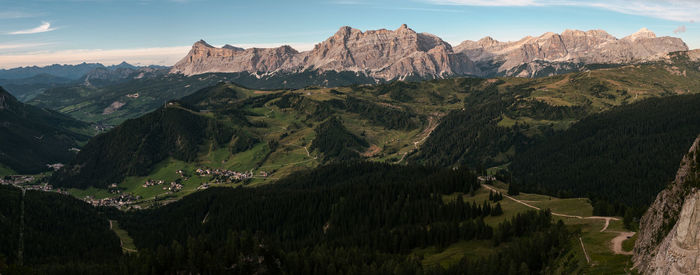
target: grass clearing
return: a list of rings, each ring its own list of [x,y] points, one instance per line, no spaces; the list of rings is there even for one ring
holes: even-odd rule
[[[4,166],[1,163],[0,165],[0,177],[2,177],[10,175],[15,175],[16,173],[15,171],[8,167]]]
[[[130,253],[137,252],[137,248],[134,243],[133,239],[131,238],[126,230],[120,228],[118,222],[115,220],[110,220],[110,226],[111,228],[116,234],[119,237],[123,253]]]

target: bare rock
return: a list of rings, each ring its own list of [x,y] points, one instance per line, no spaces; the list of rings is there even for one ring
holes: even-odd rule
[[[700,137],[698,137],[693,144],[689,152],[682,161],[674,181],[664,190],[658,194],[656,199],[641,219],[639,236],[635,244],[633,259],[635,269],[643,274],[700,274],[700,240],[700,194],[692,185],[700,175],[697,162]]]
[[[540,64],[553,63],[607,64],[618,63],[630,63],[648,60],[653,57],[658,58],[675,51],[687,51],[688,47],[681,39],[672,37],[658,37],[652,32],[645,28],[629,36],[619,39],[602,30],[590,30],[585,32],[578,30],[567,30],[560,34],[552,33],[546,33],[538,37],[529,36],[514,42],[501,42],[488,37],[482,39],[478,41],[465,41],[455,47],[455,52],[463,53],[475,62],[492,64],[494,68],[489,73],[510,75],[515,74],[523,74],[522,70],[514,69],[530,63],[536,62]],[[528,71],[524,74],[536,75],[536,71]],[[538,69],[534,67],[530,69]]]
[[[438,37],[430,34],[418,33],[404,25],[394,31],[383,29],[363,32],[349,27],[342,27],[333,36],[318,44],[312,50],[300,53],[288,46],[268,49],[242,49],[227,45],[221,48],[214,47],[203,41],[196,42],[187,56],[180,61],[171,69],[171,73],[179,73],[191,75],[213,72],[262,72],[266,73],[279,71],[292,72],[306,70],[363,72],[370,76],[385,80],[398,79],[412,75],[441,77],[447,75],[479,74],[474,65],[464,54],[454,53],[451,46]]]

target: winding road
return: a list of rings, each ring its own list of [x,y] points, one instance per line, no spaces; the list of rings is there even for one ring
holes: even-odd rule
[[[622,249],[622,242],[635,234],[635,232],[633,232],[607,231],[609,232],[618,233],[618,236],[612,239],[611,244],[611,249],[614,254],[627,255],[632,255],[632,252],[627,252]],[[580,216],[563,214],[554,212],[551,212],[552,215],[561,217],[581,219],[590,219],[605,220],[604,227],[599,231],[604,233],[607,229],[611,220],[618,221],[621,219],[613,217],[596,216],[592,216],[584,217]],[[534,206],[523,201],[504,194],[503,196],[518,203],[537,210],[541,210],[541,208]],[[503,193],[488,185],[482,184],[481,186],[489,190],[496,192]],[[582,248],[587,259],[590,263],[590,259],[587,254],[584,247],[581,239],[579,237]]]

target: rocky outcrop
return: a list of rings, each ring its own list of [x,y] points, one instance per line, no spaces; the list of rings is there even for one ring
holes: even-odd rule
[[[431,34],[416,32],[404,25],[394,31],[384,29],[363,31],[349,27],[342,27],[333,36],[318,44],[311,51],[299,52],[288,46],[263,49],[256,48],[244,49],[229,45],[217,49],[203,41],[195,43],[188,55],[173,66],[170,72],[191,75],[215,72],[246,72],[255,74],[283,72],[292,73],[310,70],[343,72],[347,71],[359,73],[381,80],[403,79],[409,76],[430,77],[442,77],[450,75],[505,76],[537,77],[583,70],[592,64],[624,64],[661,59],[671,52],[689,50],[680,38],[658,37],[651,31],[643,29],[629,36],[619,39],[601,30],[580,31],[576,30],[567,30],[560,34],[550,32],[537,37],[529,36],[514,42],[501,42],[489,37],[476,41],[465,41],[453,48],[450,44]]]
[[[571,64],[576,64],[580,67],[586,64],[622,64],[648,60],[662,57],[670,52],[681,51],[687,51],[688,47],[681,39],[672,37],[658,37],[652,32],[645,28],[629,36],[619,39],[602,30],[581,31],[577,30],[567,30],[560,34],[552,33],[546,33],[538,37],[529,36],[514,42],[499,42],[488,36],[478,41],[465,41],[455,47],[455,52],[465,53],[471,60],[477,63],[478,67],[487,74],[494,74],[529,77],[536,76],[539,71],[548,70],[553,74],[565,69],[577,69]]]
[[[700,173],[698,166],[700,136],[693,144],[689,152],[682,161],[675,179],[667,188],[658,194],[656,199],[641,219],[639,236],[635,244],[633,260],[635,269],[643,274],[700,274],[700,191],[697,190]]]
[[[438,37],[430,34],[418,33],[404,25],[395,30],[372,30],[363,32],[349,27],[342,27],[333,36],[318,44],[311,51],[299,52],[288,46],[265,49],[243,49],[227,45],[221,48],[214,47],[203,41],[196,42],[187,56],[173,66],[170,73],[181,73],[187,75],[192,75],[213,72],[260,72],[264,73],[279,72],[295,72],[308,70],[361,72],[375,78],[386,80],[399,79],[409,76],[424,76],[439,77],[451,75],[479,74],[472,62],[464,54],[454,53],[450,45]]]

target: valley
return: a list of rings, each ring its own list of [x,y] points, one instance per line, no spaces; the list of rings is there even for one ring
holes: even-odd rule
[[[288,2],[163,1],[66,3],[9,3],[0,16],[3,25],[0,61],[0,274],[620,274],[699,274],[700,182],[700,56],[695,23],[700,4],[663,1],[644,3],[644,12],[612,2],[603,5],[575,0],[563,4],[538,1],[415,1],[391,3],[352,1],[314,3]],[[417,31],[395,18],[407,18]],[[365,30],[344,25],[348,22],[357,22]],[[36,19],[42,23],[37,27],[25,26]]]

